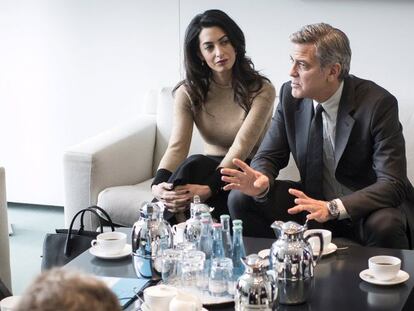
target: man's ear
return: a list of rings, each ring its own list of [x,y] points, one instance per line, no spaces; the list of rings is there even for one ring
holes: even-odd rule
[[[332,65],[331,64],[330,69],[328,75],[328,79],[329,81],[333,81],[338,80],[339,75],[340,75],[342,67],[339,63],[336,63]]]

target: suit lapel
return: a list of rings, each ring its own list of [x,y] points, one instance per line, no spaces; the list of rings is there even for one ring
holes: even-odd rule
[[[299,169],[301,172],[305,172],[306,166],[306,155],[308,147],[308,143],[309,129],[311,121],[313,109],[313,102],[311,99],[305,98],[298,104],[298,109],[295,114],[295,137],[297,154],[300,166]]]
[[[354,89],[353,84],[351,78],[346,78],[344,82],[344,87],[339,106],[337,118],[336,132],[335,143],[335,171],[337,166],[347,144],[349,139],[350,134],[354,125],[355,120],[352,116],[352,114],[355,109],[354,93]]]

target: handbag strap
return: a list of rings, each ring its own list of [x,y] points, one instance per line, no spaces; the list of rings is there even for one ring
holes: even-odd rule
[[[101,219],[102,218],[110,225],[112,231],[115,231],[115,229],[112,221],[110,217],[106,211],[100,207],[95,205],[87,208],[86,210],[97,210],[95,214],[98,216],[100,224],[100,229],[102,234],[103,233],[103,229]],[[81,222],[79,232],[84,230],[84,214],[86,213],[82,213],[81,218]],[[102,217],[101,212],[103,215],[105,217]]]
[[[73,226],[75,221],[77,217],[82,213],[81,218],[83,217],[84,213],[88,211],[94,213],[98,218],[100,222],[101,232],[103,232],[102,220],[101,219],[95,209],[87,208],[85,209],[83,209],[77,212],[74,217],[73,217],[69,227],[66,239],[64,252],[66,256],[70,256],[70,242],[72,234]],[[79,233],[83,231],[83,230],[79,229],[78,232]]]

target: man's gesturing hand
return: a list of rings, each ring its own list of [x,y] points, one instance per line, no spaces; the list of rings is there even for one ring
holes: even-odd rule
[[[307,216],[307,220],[315,220],[318,222],[322,223],[332,219],[328,209],[326,201],[316,200],[309,197],[301,191],[296,189],[289,189],[290,194],[296,197],[295,202],[296,205],[288,210],[288,214],[296,214],[305,211],[310,212]]]
[[[257,196],[263,193],[268,189],[269,185],[269,180],[267,176],[255,170],[250,167],[244,162],[239,159],[233,159],[233,164],[240,168],[241,170],[226,168],[221,169],[222,180],[228,183],[227,185],[223,187],[225,191],[235,189],[239,190],[245,194],[251,196]]]

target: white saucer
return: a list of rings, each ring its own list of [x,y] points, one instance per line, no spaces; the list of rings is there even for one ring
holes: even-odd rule
[[[144,302],[143,302],[140,307],[142,311],[151,311],[151,308]],[[206,308],[202,307],[201,311],[208,311]]]
[[[269,256],[270,256],[270,249],[264,249],[258,252],[258,256],[259,256],[264,259],[265,258]]]
[[[96,246],[91,246],[93,247],[89,248],[89,252],[93,255],[99,258],[106,259],[116,259],[124,257],[130,255],[132,251],[132,247],[131,244],[126,244],[123,250],[116,254],[109,254],[101,252],[99,248]]]
[[[337,249],[337,248],[336,244],[332,243],[331,243],[325,248],[324,249],[322,255],[323,256],[325,256],[335,252]],[[319,253],[318,251],[314,251],[313,255],[318,257]]]
[[[150,311],[150,307],[144,302],[143,302],[140,307],[140,310],[145,311]]]
[[[388,286],[389,285],[394,285],[402,283],[408,280],[410,275],[406,272],[402,270],[399,271],[396,277],[390,280],[385,281],[379,280],[374,277],[369,270],[370,269],[364,269],[366,270],[361,271],[359,275],[361,279],[367,282],[372,284]]]

